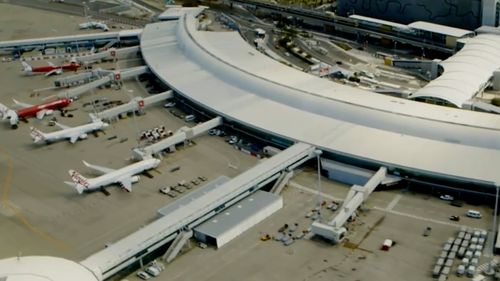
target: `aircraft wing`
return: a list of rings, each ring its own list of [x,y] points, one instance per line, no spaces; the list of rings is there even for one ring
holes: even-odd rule
[[[58,68],[56,69],[54,69],[50,71],[45,74],[46,77],[54,75],[58,75],[62,73],[62,69]]]
[[[36,113],[36,117],[37,119],[41,119],[47,114],[47,110],[41,110]]]
[[[56,125],[62,129],[64,130],[67,129],[72,128],[70,127],[57,122],[55,122],[55,126]]]
[[[128,176],[125,177],[121,178],[117,181],[117,182],[121,184],[123,188],[124,188],[129,192],[133,191],[132,190],[132,177]]]
[[[46,115],[50,115],[53,114],[53,110],[51,109],[41,109],[43,110],[39,110],[36,114],[36,118],[40,120],[44,118]]]
[[[79,138],[79,135],[77,134],[73,134],[75,135],[70,136],[70,143],[74,144]]]
[[[83,161],[84,165],[86,166],[90,169],[95,173],[99,175],[101,175],[109,173],[115,171],[114,169],[109,168],[96,165],[94,165],[90,164],[85,161]]]
[[[23,108],[32,107],[33,105],[25,103],[20,102],[14,99],[13,100],[14,102],[17,107]]]

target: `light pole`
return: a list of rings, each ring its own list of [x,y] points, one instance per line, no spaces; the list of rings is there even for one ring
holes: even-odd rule
[[[499,183],[495,183],[496,192],[495,201],[495,207],[493,217],[492,236],[491,260],[487,269],[487,274],[492,275],[496,272],[494,270],[493,268],[494,252],[495,246],[494,244],[496,231],[497,227],[497,221],[498,201],[500,184]]]
[[[322,151],[317,149],[317,150],[314,151],[315,156],[316,154],[317,160],[317,173],[318,179],[317,183],[318,191],[317,203],[318,205],[318,212],[320,215],[321,201],[321,183],[320,164],[320,157],[322,153]]]

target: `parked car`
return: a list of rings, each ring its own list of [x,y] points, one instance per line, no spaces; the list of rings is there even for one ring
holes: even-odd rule
[[[441,195],[439,198],[442,200],[449,201],[453,201],[454,199],[454,197],[450,195],[446,194],[445,195]]]
[[[138,271],[136,275],[140,278],[144,280],[147,280],[151,278],[151,276],[145,272],[143,271]]]
[[[450,220],[455,221],[459,221],[460,219],[460,217],[456,215],[453,215],[449,217]]]
[[[186,115],[184,118],[184,121],[187,122],[191,122],[195,120],[196,118],[196,116],[191,114],[190,115]]]
[[[163,107],[167,108],[171,108],[175,106],[177,104],[174,102],[169,102],[163,105],[165,106]]]
[[[145,269],[145,270],[148,274],[154,277],[156,277],[160,275],[160,270],[154,266],[150,266]]]
[[[229,137],[228,142],[230,144],[236,144],[238,141],[238,137],[233,135]]]

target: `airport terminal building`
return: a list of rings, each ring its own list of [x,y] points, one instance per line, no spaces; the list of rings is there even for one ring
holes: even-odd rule
[[[174,20],[149,24],[140,32],[140,51],[150,71],[167,86],[172,89],[177,97],[184,100],[204,119],[220,116],[225,123],[259,136],[269,144],[286,150],[206,194],[186,203],[165,216],[163,222],[156,221],[79,263],[56,258],[40,257],[11,258],[0,261],[0,273],[6,272],[12,276],[22,274],[30,275],[43,274],[53,280],[104,280],[148,253],[148,249],[156,249],[163,243],[173,240],[185,228],[206,220],[212,215],[233,204],[267,183],[281,171],[311,158],[314,151],[321,150],[323,158],[374,171],[386,166],[388,174],[402,178],[412,178],[425,182],[459,186],[471,189],[491,190],[500,183],[500,116],[496,115],[439,106],[382,95],[330,82],[286,66],[264,55],[244,41],[237,31],[209,32],[201,30],[197,16],[203,9],[194,9]],[[496,45],[500,40],[497,35],[484,35],[482,44]],[[75,273],[70,277],[62,273],[70,271]],[[211,234],[209,225],[205,231]]]

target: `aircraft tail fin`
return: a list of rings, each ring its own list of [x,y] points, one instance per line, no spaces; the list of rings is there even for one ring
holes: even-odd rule
[[[0,103],[0,119],[3,120],[9,119],[11,126],[16,127],[19,120],[17,113],[13,110],[10,109],[6,106]]]
[[[33,127],[30,127],[31,132],[30,135],[32,138],[34,142],[34,143],[38,143],[42,141],[46,140],[46,135],[44,133],[37,129]]]
[[[0,118],[3,120],[7,119],[9,110],[11,110],[8,107],[1,103],[0,104]]]
[[[32,67],[27,63],[23,61],[24,62],[21,62],[23,67],[22,71],[25,72],[30,72],[32,71]]]
[[[73,182],[65,181],[64,183],[76,189],[79,194],[82,194],[85,189],[84,187],[80,185]]]
[[[93,113],[89,113],[90,119],[91,117],[91,122],[97,122],[101,120],[98,116],[97,118],[97,115]]]
[[[89,188],[89,184],[88,179],[81,175],[81,174],[74,170],[69,170],[69,174],[71,177],[72,182],[64,182],[71,186],[75,188],[78,192],[79,194],[83,193],[83,191]]]

